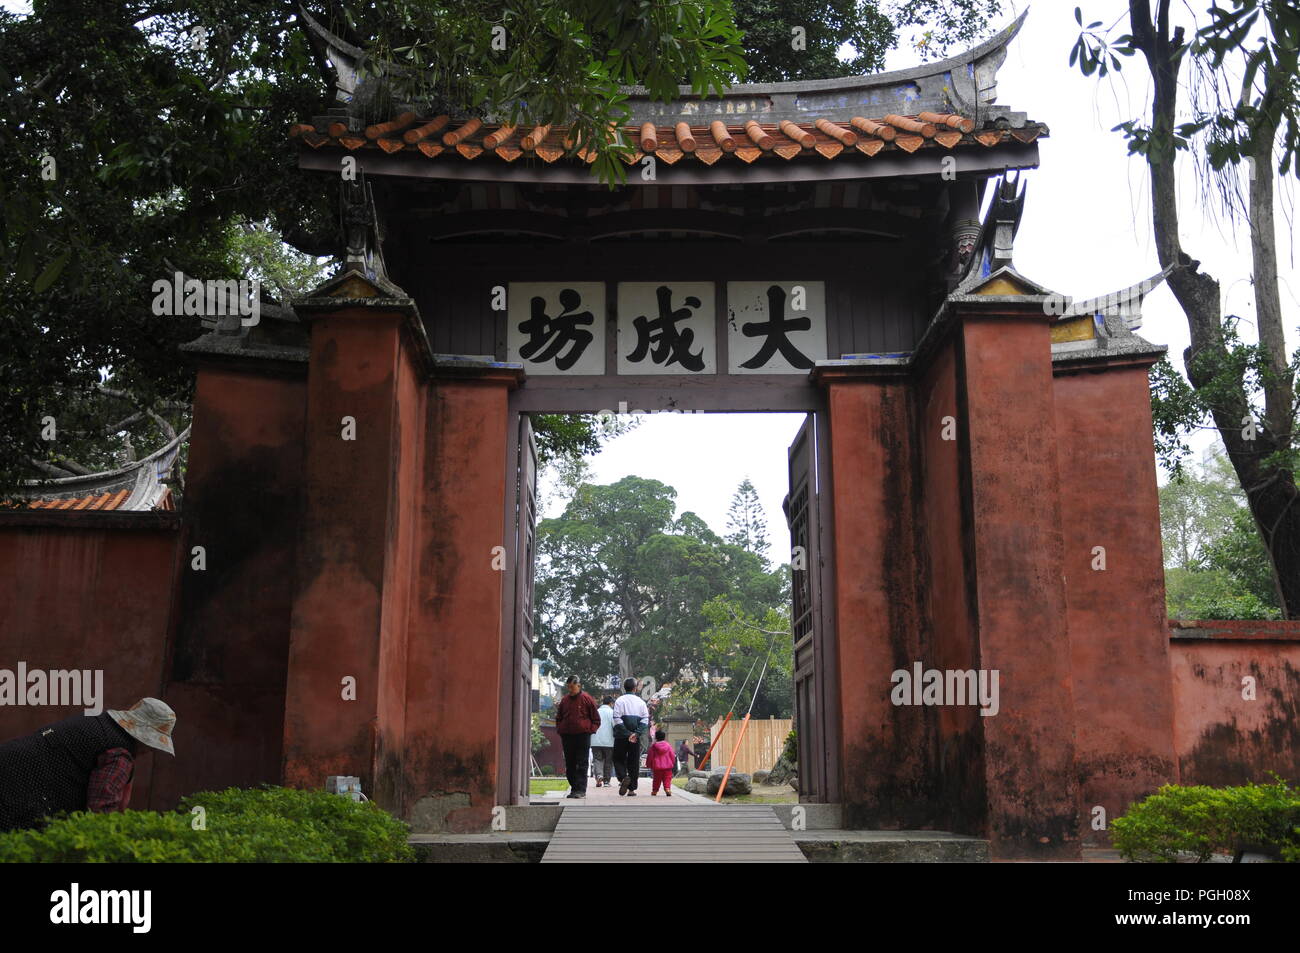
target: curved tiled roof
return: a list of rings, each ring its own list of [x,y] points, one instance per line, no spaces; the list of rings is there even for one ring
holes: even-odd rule
[[[1046,126],[996,103],[996,74],[1006,55],[1006,47],[1024,23],[1025,13],[989,40],[955,57],[910,68],[862,76],[732,86],[720,94],[701,95],[684,86],[672,102],[653,101],[640,87],[625,88],[631,123],[614,131],[633,147],[625,157],[630,164],[649,154],[670,165],[682,160],[711,165],[721,160],[840,159],[913,152],[926,149],[991,148],[1004,143],[1028,144],[1047,133]],[[531,155],[550,165],[572,151],[565,126],[506,125],[497,117],[454,117],[408,103],[400,114],[378,123],[360,118],[373,109],[387,74],[410,73],[410,66],[376,60],[305,16],[308,26],[325,46],[337,74],[337,106],[327,115],[293,126],[289,134],[309,149],[341,148],[351,152],[471,160],[486,156],[510,162]]]
[[[67,497],[31,500],[25,506],[30,509],[63,510],[115,510],[123,508],[132,494],[131,487],[113,492],[76,497]],[[174,509],[170,488],[165,488],[160,499],[153,502],[152,509],[169,511]]]
[[[915,152],[924,148],[991,147],[1010,141],[1030,143],[1048,132],[1044,124],[1028,123],[1018,128],[992,124],[982,130],[968,117],[922,111],[914,115],[852,116],[846,122],[827,119],[729,122],[719,119],[700,125],[680,121],[667,126],[649,122],[616,130],[633,147],[623,158],[630,164],[649,154],[669,164],[687,159],[711,165],[722,159],[752,163],[760,159],[835,158],[843,156],[873,156],[882,152]],[[324,117],[311,124],[295,124],[289,134],[312,149],[336,147],[350,151],[367,150],[469,160],[487,156],[509,162],[528,155],[550,164],[566,155],[572,145],[565,127],[488,124],[477,118],[454,120],[446,114],[427,118],[409,110],[388,121],[363,127],[344,116]],[[588,152],[581,155],[587,161],[594,159]]]
[[[25,499],[19,505],[29,509],[76,511],[143,510],[173,510],[174,504],[170,488],[163,481],[172,471],[182,446],[188,439],[190,431],[189,427],[167,444],[142,459],[113,470],[56,479],[25,481],[18,494]]]

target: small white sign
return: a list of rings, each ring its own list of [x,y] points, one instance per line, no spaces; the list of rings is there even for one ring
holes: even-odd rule
[[[716,374],[715,287],[713,282],[624,282],[617,286],[617,373],[621,375],[683,375]]]
[[[603,375],[605,371],[605,330],[606,322],[605,285],[600,282],[546,282],[542,283],[510,283],[508,287],[507,327],[507,361],[522,363],[528,375]]]
[[[728,327],[729,373],[734,374],[807,374],[816,361],[827,359],[827,341],[824,282],[747,282],[728,282]]]

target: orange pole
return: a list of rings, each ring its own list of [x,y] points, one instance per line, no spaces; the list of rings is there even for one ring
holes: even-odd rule
[[[722,724],[719,728],[717,735],[712,741],[704,757],[699,763],[699,769],[703,771],[703,766],[707,764],[713,749],[720,739],[729,721],[731,720],[733,714],[730,710],[725,717]]]
[[[748,712],[743,719],[738,739],[733,751],[731,758],[723,778],[718,792],[715,798],[715,803],[720,803],[725,791],[728,780],[733,767],[751,715]]]

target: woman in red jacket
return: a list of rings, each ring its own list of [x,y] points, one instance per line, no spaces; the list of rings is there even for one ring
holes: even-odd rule
[[[588,767],[591,735],[599,730],[601,722],[594,699],[582,690],[580,680],[575,676],[570,676],[566,681],[567,693],[557,705],[556,728],[561,740],[566,764],[566,775],[570,788],[568,798],[585,798],[588,776]]]

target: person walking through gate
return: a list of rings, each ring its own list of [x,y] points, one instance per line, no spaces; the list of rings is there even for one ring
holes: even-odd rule
[[[105,812],[124,811],[130,800],[134,768],[141,744],[175,755],[172,737],[176,716],[172,709],[159,699],[143,698],[126,711],[110,710],[94,716],[76,715],[0,745],[0,831],[41,827],[44,819],[57,813],[78,811]]]
[[[591,737],[602,725],[594,700],[582,690],[580,680],[575,676],[569,676],[566,682],[567,693],[557,705],[556,730],[560,736],[566,763],[566,775],[570,788],[567,798],[585,798],[586,794]]]
[[[591,737],[591,745],[594,767],[593,771],[597,788],[610,785],[613,766],[613,747],[614,743],[612,698],[607,695],[602,697],[598,713],[600,720],[600,727]]]
[[[680,742],[677,752],[677,759],[679,766],[679,771],[683,773],[689,774],[689,766],[690,750],[686,740],[684,737]]]
[[[620,782],[620,795],[636,796],[640,768],[641,738],[649,726],[649,711],[644,701],[636,694],[637,680],[629,676],[623,683],[624,693],[615,702],[613,707],[614,735],[614,770]]]
[[[676,758],[672,747],[666,740],[666,733],[662,728],[655,731],[655,742],[650,747],[647,759],[647,766],[651,769],[653,778],[651,795],[656,796],[661,786],[664,788],[666,796],[672,797],[672,780],[676,767]]]

